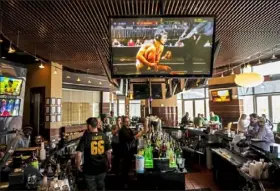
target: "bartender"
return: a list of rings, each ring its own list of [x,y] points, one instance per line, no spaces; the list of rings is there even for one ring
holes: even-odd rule
[[[256,136],[257,139],[264,140],[264,141],[269,143],[273,143],[275,142],[274,135],[270,127],[266,122],[266,119],[262,117],[260,117],[259,116],[258,121],[259,130]]]
[[[248,129],[248,133],[247,134],[252,137],[256,137],[257,134],[259,130],[259,126],[258,121],[259,123],[259,117],[256,113],[252,113],[251,115],[250,113],[250,125]]]

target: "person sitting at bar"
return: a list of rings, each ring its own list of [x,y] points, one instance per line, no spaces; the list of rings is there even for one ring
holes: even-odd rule
[[[220,123],[220,119],[218,115],[216,115],[212,110],[210,113],[210,122],[215,123]]]
[[[250,113],[250,124],[248,129],[247,134],[248,135],[252,137],[255,137],[257,134],[259,130],[259,126],[258,121],[259,117],[256,113],[252,113],[251,115]]]
[[[200,114],[202,118],[203,118],[206,123],[208,120],[204,115],[205,114]]]
[[[201,114],[197,114],[199,115],[194,119],[194,124],[196,128],[198,128],[203,127],[203,126],[205,123],[204,119]]]
[[[249,125],[250,125],[250,123],[248,119],[247,121],[247,116],[246,114],[242,114],[239,119],[237,125],[237,132],[240,133],[246,133]]]
[[[187,124],[192,123],[191,118],[190,120],[189,114],[187,111],[183,117],[182,116],[181,123],[183,125],[189,125]]]
[[[275,142],[274,135],[270,127],[267,125],[266,120],[265,118],[261,117],[260,118],[259,116],[258,121],[259,130],[256,136],[257,139],[264,140],[264,141],[269,143],[273,143]]]
[[[271,128],[272,131],[273,129],[273,123],[268,119],[267,118],[266,114],[262,114],[262,116],[265,120],[266,124]]]

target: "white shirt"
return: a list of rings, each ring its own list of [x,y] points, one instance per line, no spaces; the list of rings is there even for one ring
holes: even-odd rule
[[[243,120],[241,118],[238,122],[237,127],[238,132],[241,131],[242,132],[246,132],[248,127],[250,123],[247,119]]]

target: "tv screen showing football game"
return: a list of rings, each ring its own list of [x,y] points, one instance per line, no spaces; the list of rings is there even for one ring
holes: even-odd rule
[[[110,18],[111,61],[112,77],[118,78],[133,77],[157,77],[161,76],[174,77],[209,77],[212,75],[214,47],[215,21],[214,17],[162,17],[150,17],[138,18],[134,17],[122,18]]]
[[[5,77],[1,76],[0,79],[0,95],[10,95],[19,96],[21,91],[22,81],[21,79],[12,78],[8,77]]]

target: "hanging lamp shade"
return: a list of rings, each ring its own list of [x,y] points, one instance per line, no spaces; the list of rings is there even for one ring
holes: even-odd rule
[[[235,83],[240,86],[243,87],[255,87],[263,83],[264,81],[264,77],[258,73],[254,72],[250,72],[248,73],[244,73],[237,75],[236,75],[235,79]]]

